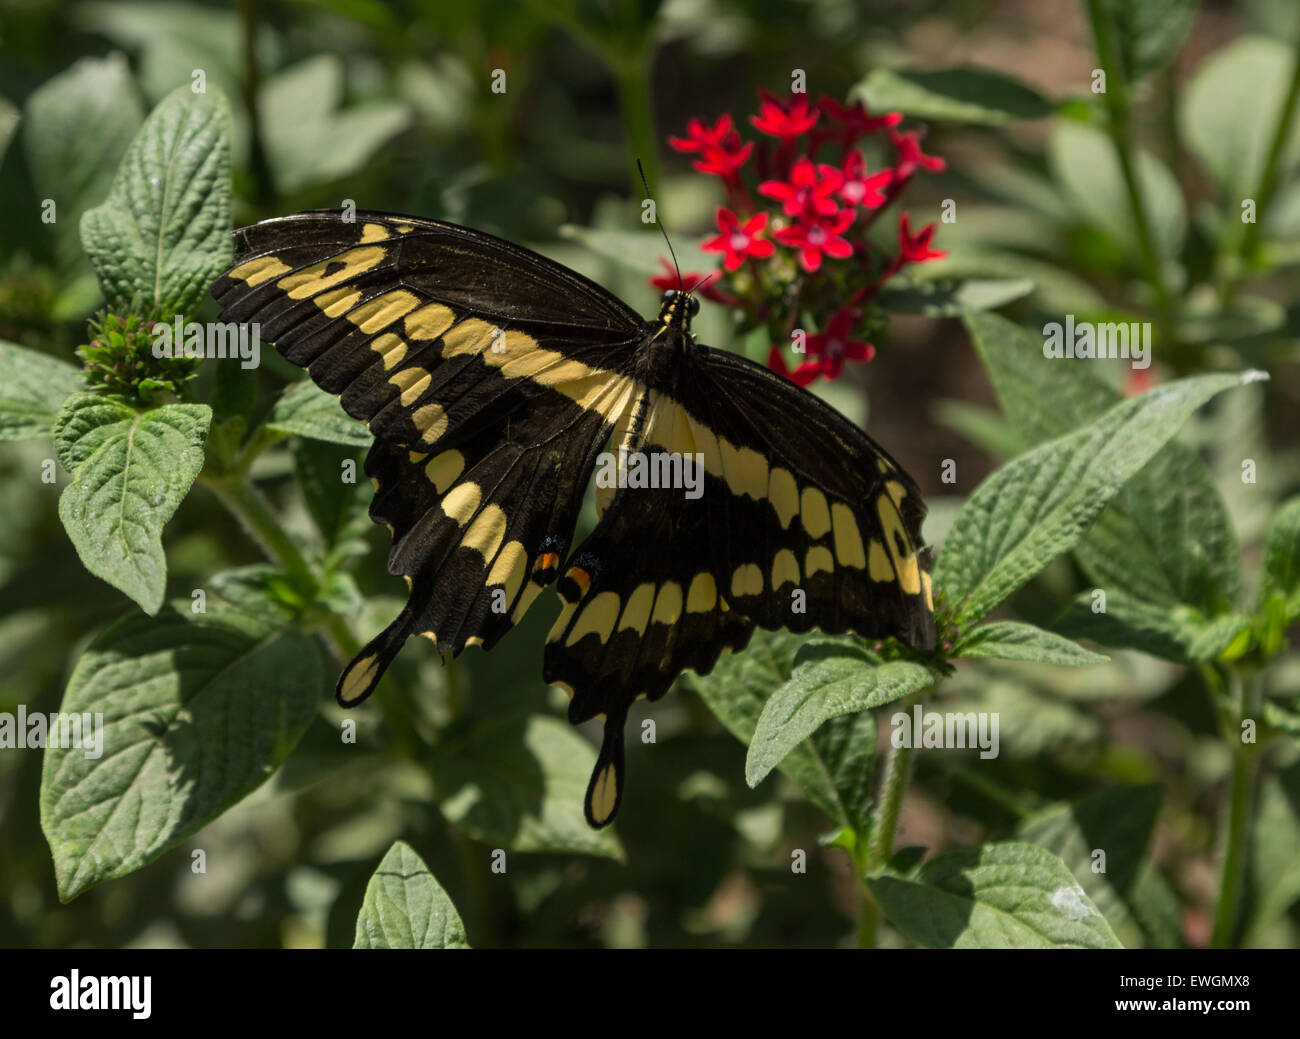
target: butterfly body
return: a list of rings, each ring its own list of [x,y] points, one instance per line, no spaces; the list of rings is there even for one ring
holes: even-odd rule
[[[936,638],[919,528],[925,510],[913,481],[865,433],[810,393],[736,355],[695,343],[690,324],[699,302],[687,292],[666,292],[656,319],[647,321],[600,287],[526,249],[456,225],[391,214],[358,213],[354,224],[323,211],[267,221],[237,231],[235,264],[212,288],[226,318],[261,322],[261,334],[368,425],[375,439],[365,465],[377,488],[370,514],[394,533],[387,567],[410,583],[408,605],[343,671],[336,694],[345,706],[364,700],[409,636],[425,634],[453,655],[474,644],[490,650],[552,583],[562,606],[544,648],[543,677],[569,691],[572,722],[604,717],[605,735],[585,802],[588,822],[604,826],[617,812],[623,786],[623,724],[632,701],[662,697],[681,670],[709,671],[721,652],[743,649],[755,626],[894,637],[928,649]],[[582,542],[574,541],[584,490],[594,481],[599,524]]]

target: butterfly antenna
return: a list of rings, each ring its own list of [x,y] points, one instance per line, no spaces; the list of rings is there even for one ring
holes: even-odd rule
[[[656,204],[656,222],[662,233],[673,261],[679,287],[679,292],[685,292],[679,265],[666,229],[658,216]],[[651,194],[640,158],[637,156],[636,163],[645,191],[646,198],[650,198]]]

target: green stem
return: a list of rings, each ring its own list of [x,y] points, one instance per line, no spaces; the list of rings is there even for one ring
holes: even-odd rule
[[[875,948],[880,918],[879,906],[866,883],[866,877],[880,870],[888,861],[891,854],[903,798],[907,788],[913,748],[891,745],[871,825],[869,840],[864,854],[855,854],[855,868],[861,896],[858,926],[858,948]]]
[[[1142,198],[1136,171],[1135,150],[1132,140],[1129,85],[1119,56],[1112,23],[1105,9],[1104,0],[1088,0],[1088,8],[1098,56],[1106,77],[1105,103],[1110,117],[1107,128],[1115,147],[1136,232],[1138,248],[1147,279],[1155,292],[1158,315],[1166,342],[1170,329],[1173,308],[1171,297],[1166,286],[1151,227]]]
[[[317,577],[304,555],[284,532],[263,495],[250,483],[240,478],[201,476],[200,481],[211,490],[231,514],[235,516],[269,556],[281,566],[292,579],[304,589],[311,589],[316,583]]]
[[[641,160],[647,182],[652,192],[660,190],[657,139],[654,124],[650,82],[652,49],[647,48],[637,54],[620,58],[614,68],[618,86],[621,109],[630,148],[631,173],[634,194],[641,189],[640,176],[636,168],[636,158]]]
[[[1216,910],[1211,942],[1212,948],[1229,948],[1234,944],[1240,912],[1248,850],[1248,842],[1255,778],[1256,745],[1241,742],[1240,728],[1235,735],[1229,734],[1233,758],[1223,832],[1225,845],[1218,903]],[[1240,720],[1257,720],[1261,700],[1259,682],[1254,676],[1245,682],[1235,668],[1229,671],[1229,680],[1240,706]]]

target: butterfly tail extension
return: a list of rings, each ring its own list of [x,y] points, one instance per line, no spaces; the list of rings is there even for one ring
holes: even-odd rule
[[[339,677],[336,687],[336,699],[340,706],[347,708],[355,707],[368,698],[413,631],[414,615],[408,606],[391,624],[372,639],[344,668]]]
[[[606,716],[604,720],[604,730],[601,748],[589,782],[584,801],[584,811],[587,822],[592,828],[599,829],[609,825],[615,817],[620,807],[623,790],[625,769],[624,760],[624,734],[626,713],[616,716]]]

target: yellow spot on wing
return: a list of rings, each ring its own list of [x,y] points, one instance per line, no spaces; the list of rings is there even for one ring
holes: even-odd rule
[[[614,764],[608,764],[600,773],[592,787],[590,810],[592,818],[597,824],[602,825],[608,821],[613,814],[618,792],[616,771]]]
[[[884,542],[898,576],[899,583],[905,593],[912,595],[920,594],[921,589],[919,568],[914,551],[906,555],[900,555],[897,545],[899,541],[910,546],[910,542],[896,507],[885,495],[877,496],[876,506],[884,534]]]
[[[655,585],[649,582],[640,584],[629,597],[618,625],[618,630],[632,629],[638,632],[644,632],[648,625],[655,594]]]
[[[885,490],[893,501],[896,506],[901,506],[902,501],[906,496],[906,490],[903,484],[894,480],[890,480],[885,482]]]
[[[695,575],[690,586],[687,597],[686,608],[687,613],[701,613],[711,611],[717,602],[717,593],[716,584],[712,575],[707,572],[702,572]]]
[[[768,491],[768,497],[783,528],[788,528],[793,518],[799,511],[799,493],[796,481],[790,471],[774,466],[770,473]]]
[[[360,305],[347,314],[348,319],[365,333],[375,333],[385,328],[416,308],[420,303],[412,293],[399,290],[384,293]]]
[[[367,690],[374,681],[379,669],[379,663],[374,654],[354,660],[349,666],[339,690],[339,699],[345,703],[352,703],[364,696]]]
[[[387,228],[381,225],[373,223],[366,223],[362,229],[362,235],[360,241],[363,243],[371,243],[388,240],[389,236]]]
[[[804,570],[806,575],[810,577],[821,571],[834,572],[834,561],[830,550],[823,546],[814,546],[809,549],[806,557]]]
[[[920,573],[920,578],[924,597],[927,608],[933,613],[934,608],[932,594],[932,586],[930,574],[922,570]]]
[[[512,622],[517,623],[543,589],[541,585],[531,581],[526,583],[518,601],[511,613]]]
[[[407,336],[413,339],[424,341],[436,339],[446,331],[455,322],[455,313],[443,304],[429,303],[412,312],[405,317],[404,328]]]
[[[476,354],[480,354],[489,349],[496,326],[477,318],[468,318],[457,323],[444,334],[442,352],[444,357]]]
[[[621,607],[621,600],[615,592],[605,590],[583,605],[566,640],[566,645],[572,646],[587,634],[595,634],[602,643],[608,641]]]
[[[528,559],[525,546],[519,540],[512,540],[503,547],[494,562],[487,578],[487,585],[504,585],[507,603],[513,601],[526,575]]]
[[[386,255],[386,249],[377,245],[355,247],[333,257],[309,266],[295,273],[286,275],[276,284],[293,299],[304,299],[312,297],[378,265]]]
[[[787,583],[798,585],[800,578],[800,573],[796,557],[790,549],[781,549],[775,555],[771,570],[771,587],[776,590]]]
[[[251,287],[255,287],[292,269],[275,256],[264,256],[244,263],[230,271],[230,276],[243,281]]]
[[[766,494],[768,483],[768,466],[765,458],[755,450],[745,447],[736,447],[726,440],[721,438],[720,445],[724,475],[729,488],[738,495],[747,495],[757,500],[762,500]]]
[[[436,403],[430,403],[416,410],[412,415],[412,421],[424,441],[431,444],[436,442],[446,431],[448,427],[448,420],[444,409]]]
[[[449,517],[455,520],[462,527],[477,510],[480,501],[481,491],[477,484],[470,482],[464,482],[459,484],[443,497],[441,504],[442,511]]]
[[[388,382],[400,391],[400,397],[402,405],[408,405],[414,402],[420,396],[431,381],[431,376],[429,372],[418,366],[413,366],[399,371],[390,377]]]
[[[498,505],[490,504],[483,509],[466,531],[460,545],[465,548],[476,549],[484,557],[485,563],[495,557],[503,539],[508,523],[505,512]]]
[[[465,458],[460,451],[450,450],[441,453],[434,457],[427,465],[425,471],[427,477],[432,482],[439,493],[443,493],[451,486],[464,470]]]
[[[847,506],[837,501],[832,507],[835,555],[841,565],[861,569],[868,565],[855,516]]]
[[[670,626],[676,623],[682,612],[683,599],[681,587],[676,581],[666,581],[660,589],[656,599],[652,618],[652,622]]]
[[[404,358],[407,352],[406,343],[399,337],[392,333],[387,333],[372,340],[369,345],[371,350],[379,354],[382,363],[385,370],[390,370]]]
[[[335,318],[344,314],[353,308],[362,295],[361,291],[347,286],[343,286],[336,289],[322,293],[315,297],[313,301],[328,317]]]
[[[734,571],[731,586],[731,592],[732,598],[757,595],[761,594],[763,589],[763,577],[761,569],[754,563],[743,564]]]
[[[809,537],[816,539],[825,535],[831,528],[831,521],[827,502],[825,496],[818,488],[810,486],[803,489],[801,501],[801,516],[802,524]]]

